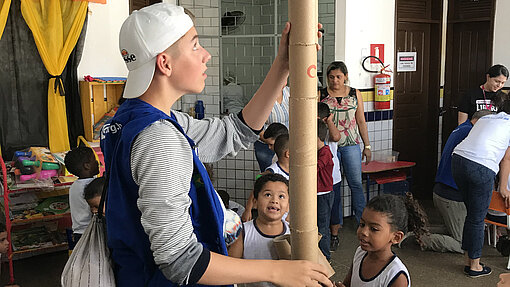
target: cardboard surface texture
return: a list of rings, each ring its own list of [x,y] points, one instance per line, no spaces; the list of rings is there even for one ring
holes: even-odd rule
[[[317,235],[317,177],[317,126],[317,78],[316,74],[317,56],[316,44],[318,40],[317,1],[295,0],[288,3],[291,28],[289,44],[290,93],[289,108],[289,121],[290,179],[289,189],[290,197],[290,213],[292,219],[291,238],[292,245],[291,254],[292,259],[303,259],[319,263]]]
[[[282,235],[277,237],[273,239],[273,243],[276,249],[279,259],[284,260],[291,260],[291,250],[290,235]],[[320,250],[318,246],[318,242],[321,236],[319,234],[315,251],[318,257],[318,263],[322,265],[326,268],[328,272],[326,275],[329,277],[334,276],[335,272],[325,257]]]

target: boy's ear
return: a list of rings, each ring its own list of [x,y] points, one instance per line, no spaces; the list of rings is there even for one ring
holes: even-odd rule
[[[397,231],[393,233],[393,237],[391,241],[392,243],[393,244],[397,244],[401,242],[403,240],[404,236],[404,232],[400,231]]]
[[[171,76],[172,72],[171,57],[168,53],[164,52],[163,52],[156,56],[156,70],[160,72],[162,74],[167,76]]]
[[[83,163],[83,169],[86,170],[90,170],[91,168],[91,164],[90,162],[87,162]]]
[[[284,151],[284,157],[289,158],[290,158],[290,153],[288,149]]]

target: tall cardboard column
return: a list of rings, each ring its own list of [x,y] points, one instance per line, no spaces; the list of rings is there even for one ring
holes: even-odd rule
[[[303,259],[318,262],[317,198],[317,118],[317,79],[316,75],[317,53],[316,49],[317,37],[317,0],[289,0],[289,19],[291,23],[291,32],[289,49],[290,81],[289,141],[290,155],[290,207],[292,259]]]

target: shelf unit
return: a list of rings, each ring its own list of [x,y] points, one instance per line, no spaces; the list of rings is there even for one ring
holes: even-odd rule
[[[104,82],[106,83],[94,82],[80,81],[80,95],[84,129],[85,137],[88,142],[98,142],[98,140],[94,140],[94,126],[105,114],[118,105],[118,102],[122,95],[124,88],[124,82]]]
[[[0,156],[1,180],[3,194],[6,222],[7,236],[10,243],[8,253],[10,284],[14,283],[13,266],[13,260],[21,259],[43,254],[59,251],[68,250],[68,243],[59,242],[53,241],[53,246],[43,246],[14,251],[12,243],[12,233],[17,231],[18,229],[22,230],[24,226],[35,225],[40,224],[45,225],[48,221],[54,224],[57,230],[65,230],[65,228],[71,228],[72,224],[70,213],[69,211],[61,214],[36,216],[31,218],[23,219],[11,219],[9,206],[10,202],[10,195],[16,195],[31,192],[37,192],[39,199],[54,197],[68,194],[68,187],[73,183],[71,182],[56,184],[50,190],[46,189],[44,191],[40,188],[24,188],[13,190],[9,190],[7,183],[7,168],[2,158]]]

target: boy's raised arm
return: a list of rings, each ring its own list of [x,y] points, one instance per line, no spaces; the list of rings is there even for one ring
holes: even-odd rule
[[[238,258],[242,258],[244,250],[244,232],[242,232],[239,236],[228,248],[228,255],[231,257]]]
[[[330,140],[336,142],[337,142],[340,140],[341,136],[340,132],[336,126],[333,121],[333,114],[330,114],[326,120],[326,123],[328,127]]]
[[[248,126],[255,130],[261,130],[269,115],[276,100],[286,83],[289,73],[289,58],[288,49],[289,41],[290,23],[287,22],[283,31],[279,46],[278,53],[272,65],[263,82],[252,98],[242,111],[244,120]]]

